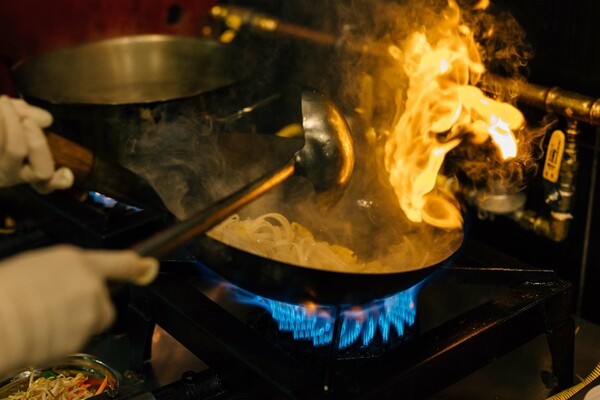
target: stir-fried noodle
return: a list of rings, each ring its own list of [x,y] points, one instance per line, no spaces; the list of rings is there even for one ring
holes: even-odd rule
[[[102,392],[106,386],[106,378],[100,385],[95,387],[89,380],[87,375],[82,373],[78,373],[74,376],[66,376],[62,374],[48,377],[40,377],[34,380],[32,373],[28,388],[24,391],[19,391],[1,400],[80,400],[89,398]]]
[[[228,245],[268,258],[291,264],[342,272],[381,272],[383,267],[380,262],[376,261],[365,263],[359,261],[357,256],[348,248],[316,240],[306,228],[295,222],[290,222],[284,215],[277,213],[268,213],[253,219],[241,219],[239,215],[233,215],[209,232],[209,236]]]

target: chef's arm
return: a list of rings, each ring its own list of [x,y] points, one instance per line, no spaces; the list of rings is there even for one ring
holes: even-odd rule
[[[73,246],[61,245],[27,252],[0,261],[0,377],[14,369],[39,365],[80,350],[92,335],[100,333],[110,326],[114,319],[115,312],[106,283],[108,281],[120,281],[143,285],[152,282],[158,273],[158,261],[153,258],[143,258],[131,251],[84,250]]]

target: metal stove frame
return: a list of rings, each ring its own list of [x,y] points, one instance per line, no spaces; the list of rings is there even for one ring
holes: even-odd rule
[[[510,291],[463,313],[424,333],[409,336],[380,354],[369,354],[365,357],[340,357],[333,342],[324,357],[321,349],[314,357],[295,352],[265,336],[254,327],[232,315],[197,289],[191,281],[201,277],[194,277],[189,261],[166,262],[162,270],[177,272],[163,273],[152,286],[132,288],[128,319],[132,370],[143,372],[145,361],[150,359],[151,339],[154,326],[158,324],[214,370],[191,380],[194,388],[212,381],[203,398],[209,398],[217,393],[232,393],[232,387],[240,391],[244,397],[303,399],[338,398],[368,399],[373,398],[395,398],[400,390],[407,399],[425,398],[437,392],[543,333],[547,337],[558,389],[567,388],[573,384],[574,324],[572,317],[572,285],[558,278],[552,270],[533,268],[470,239],[465,243],[455,263],[431,277],[432,281],[455,281],[460,283],[506,285],[510,287]],[[74,200],[69,214],[61,211],[66,197],[57,195],[43,197],[45,208],[40,207],[40,197],[27,190],[3,192],[3,202],[16,207],[27,203],[28,209],[37,210],[45,228],[52,228],[52,221],[62,221],[72,227],[79,237],[103,246],[115,243],[127,246],[127,238],[136,237],[133,231],[155,229],[162,224],[158,216],[141,213],[130,216],[136,221],[125,229],[109,227],[106,213],[87,208],[82,209]],[[48,244],[52,237],[35,230],[7,241],[4,251],[10,253],[35,243]]]
[[[156,323],[214,370],[219,382],[212,395],[228,393],[246,398],[315,399],[368,399],[397,398],[399,392],[407,399],[426,398],[542,334],[546,334],[558,391],[573,385],[574,341],[575,326],[572,317],[572,284],[558,278],[552,270],[533,268],[477,242],[467,239],[455,263],[431,278],[471,284],[508,285],[509,292],[469,310],[424,333],[407,338],[379,355],[365,358],[338,358],[333,343],[324,362],[313,362],[271,341],[253,327],[230,314],[192,285],[189,276],[180,264],[164,270],[181,270],[176,273],[163,273],[152,286],[132,288],[129,317],[131,349],[131,370],[143,373],[145,361],[151,358],[151,336]]]

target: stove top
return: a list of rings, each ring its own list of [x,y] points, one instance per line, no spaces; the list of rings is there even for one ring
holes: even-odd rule
[[[220,380],[219,389],[251,398],[286,398],[293,399],[340,398],[366,399],[396,398],[400,392],[404,398],[415,399],[428,397],[543,333],[547,336],[558,389],[572,385],[574,332],[571,316],[571,284],[557,278],[553,271],[533,268],[468,238],[456,263],[437,272],[424,282],[416,298],[415,314],[402,321],[402,329],[391,323],[385,330],[380,323],[363,318],[360,324],[347,321],[348,310],[355,310],[354,306],[324,306],[328,317],[318,323],[318,329],[292,320],[298,315],[307,315],[306,306],[277,303],[259,297],[249,301],[251,295],[224,282],[215,285],[215,275],[192,261],[183,259],[163,262],[162,275],[152,286],[133,289],[130,310],[131,368],[142,372],[145,359],[149,360],[149,340],[156,323],[211,367]],[[363,329],[349,342],[347,330],[358,325]],[[294,334],[293,324],[302,324],[303,330]],[[407,294],[390,296],[396,301]],[[458,303],[469,305],[456,308]],[[321,336],[314,335],[321,328]]]
[[[550,270],[534,268],[467,237],[454,262],[438,270],[410,292],[401,292],[367,305],[304,305],[280,303],[249,293],[226,282],[184,251],[162,262],[162,271],[155,283],[147,287],[133,287],[127,298],[126,327],[129,331],[131,371],[143,373],[145,362],[150,359],[152,333],[157,324],[212,369],[197,375],[191,375],[175,385],[194,395],[170,397],[180,399],[191,398],[366,399],[397,398],[399,392],[406,399],[426,398],[542,334],[546,335],[554,371],[555,391],[573,385],[574,325],[571,316],[572,286]],[[86,246],[114,248],[130,246],[140,234],[147,236],[161,227],[164,221],[155,214],[108,204],[96,204],[92,195],[84,201],[58,194],[41,197],[27,190],[0,192],[3,208],[18,224],[13,228],[8,226],[0,243],[0,256],[52,243],[84,241]],[[167,398],[174,388],[153,390],[155,398]],[[372,309],[371,314],[357,313],[358,308]],[[22,218],[18,210],[26,211],[32,218]],[[124,391],[118,398],[128,398]]]

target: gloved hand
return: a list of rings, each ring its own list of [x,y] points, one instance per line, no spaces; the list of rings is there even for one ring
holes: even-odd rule
[[[48,127],[52,122],[52,116],[46,111],[28,104],[22,100],[10,98],[6,96],[0,96],[0,187],[6,187],[25,182],[31,184],[38,192],[47,193],[57,189],[65,189],[72,186],[74,178],[72,172],[67,168],[61,168],[55,170],[54,161],[46,140],[41,128]]]
[[[142,285],[150,283],[158,274],[158,261],[153,258],[142,258],[132,251],[93,251],[65,245],[61,245],[32,251],[0,261],[0,377],[14,369],[38,364],[78,351],[92,335],[102,332],[114,321],[115,313],[106,284],[107,280],[124,281]]]

